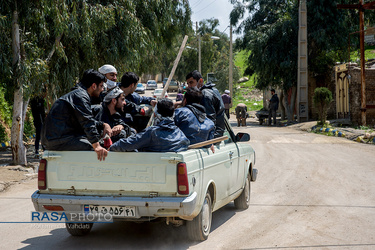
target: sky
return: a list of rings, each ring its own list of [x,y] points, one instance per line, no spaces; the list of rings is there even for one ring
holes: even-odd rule
[[[191,19],[195,25],[196,24],[195,23],[205,19],[215,18],[218,19],[220,24],[218,28],[221,32],[225,31],[229,38],[229,27],[228,27],[230,23],[229,18],[230,12],[232,11],[233,7],[229,0],[189,0],[189,3],[192,10],[192,14]],[[233,41],[239,36],[233,33]],[[194,25],[194,31],[195,27]]]

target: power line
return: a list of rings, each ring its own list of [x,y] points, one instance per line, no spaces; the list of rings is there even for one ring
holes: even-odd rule
[[[191,8],[194,8],[201,4],[203,1],[204,0],[200,0],[200,1],[195,3],[193,7],[192,5]]]
[[[225,30],[220,33],[224,33],[227,29],[227,28],[231,26],[228,25],[225,29]]]
[[[199,11],[194,14],[196,14],[202,11],[208,7],[216,1],[217,0],[213,0],[212,2],[203,8],[199,10]]]

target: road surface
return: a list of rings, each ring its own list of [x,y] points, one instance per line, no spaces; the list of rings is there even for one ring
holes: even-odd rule
[[[256,167],[259,171],[257,181],[251,185],[251,206],[246,210],[242,211],[235,209],[232,203],[213,213],[212,231],[206,242],[191,242],[187,238],[183,227],[175,228],[160,222],[140,223],[119,222],[112,224],[96,224],[89,235],[82,237],[69,236],[62,223],[44,224],[30,223],[33,208],[30,196],[36,188],[36,179],[13,186],[8,190],[0,194],[0,249],[115,249],[119,248],[138,249],[351,249],[375,249],[375,146],[352,142],[346,139],[303,132],[285,127],[260,127],[254,122],[251,126],[238,128],[234,127],[235,131],[247,132],[251,134],[251,144],[256,152]],[[23,223],[4,223],[6,222],[25,222]]]

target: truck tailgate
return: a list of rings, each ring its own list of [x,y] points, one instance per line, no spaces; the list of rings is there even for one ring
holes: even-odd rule
[[[176,153],[122,152],[109,152],[108,157],[103,161],[98,161],[95,152],[87,151],[46,151],[42,157],[47,160],[47,189],[42,193],[69,193],[78,194],[133,195],[149,195],[150,192],[162,193],[168,190],[169,195],[177,192],[176,168],[177,162],[182,161],[182,156]]]

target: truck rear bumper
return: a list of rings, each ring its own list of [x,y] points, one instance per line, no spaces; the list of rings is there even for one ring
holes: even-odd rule
[[[64,212],[79,213],[84,213],[84,205],[113,206],[134,206],[136,209],[135,217],[125,219],[139,219],[143,217],[178,217],[189,220],[193,219],[196,215],[194,213],[197,203],[197,193],[195,192],[187,197],[125,197],[103,196],[81,196],[49,194],[40,194],[39,191],[35,191],[31,197],[36,211],[41,212],[56,212],[60,213]],[[64,211],[51,211],[46,209],[43,205],[54,205],[63,207]]]

